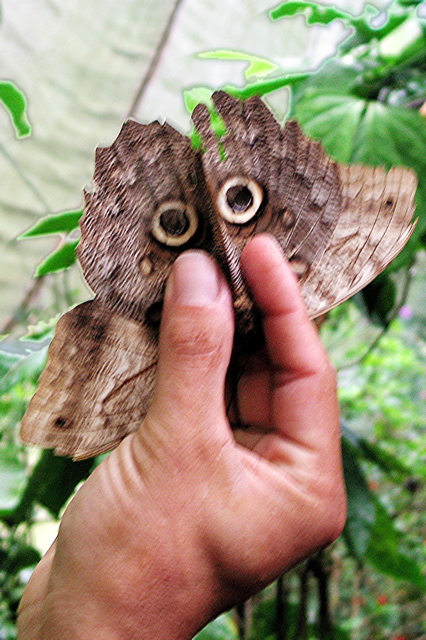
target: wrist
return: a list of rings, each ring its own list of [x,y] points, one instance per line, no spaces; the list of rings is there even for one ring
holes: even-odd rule
[[[160,559],[156,561],[149,560],[145,566],[140,566],[137,572],[133,566],[130,574],[125,568],[111,567],[111,574],[106,577],[104,570],[89,580],[87,575],[80,577],[68,568],[64,569],[58,561],[53,563],[48,592],[43,604],[41,615],[42,624],[38,640],[85,640],[89,637],[93,640],[142,640],[156,638],[167,638],[171,640],[189,640],[221,610],[219,590],[211,573],[201,568],[201,564],[196,560],[185,562],[176,557],[168,561],[159,550]],[[65,555],[60,562],[68,562]],[[36,636],[27,636],[32,639]]]
[[[73,517],[65,517],[56,543],[56,552],[51,567],[48,591],[43,603],[41,614],[42,625],[39,635],[29,635],[21,640],[81,640],[142,640],[156,638],[166,638],[172,640],[189,640],[206,624],[226,607],[214,564],[195,531],[182,529],[180,518],[162,523],[159,517],[152,518],[146,515],[144,530],[138,524],[130,535],[118,535],[116,531],[101,532],[94,538],[92,525],[90,540],[80,539],[78,545],[73,542]]]

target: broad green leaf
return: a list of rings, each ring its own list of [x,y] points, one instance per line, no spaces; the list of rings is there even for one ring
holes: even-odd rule
[[[341,162],[361,163],[384,166],[388,168],[395,165],[403,165],[411,167],[421,176],[426,168],[426,158],[424,151],[426,140],[426,122],[415,110],[389,106],[373,100],[364,100],[348,94],[336,95],[315,90],[311,84],[303,99],[299,99],[291,115],[297,118],[307,134],[322,141],[328,153]]]
[[[426,155],[423,151],[426,147],[426,123],[416,110],[386,105],[374,100],[365,100],[349,95],[322,94],[319,88],[315,90],[311,83],[304,97],[300,95],[292,114],[301,124],[305,132],[312,137],[320,140],[329,154],[338,161],[345,163],[360,163],[370,165],[380,165],[387,169],[393,166],[403,165],[414,169],[419,179],[416,198],[418,223],[408,244],[393,263],[391,269],[396,270],[404,264],[410,265],[415,251],[419,249],[426,232]]]
[[[298,120],[306,134],[313,138],[320,140],[329,154],[335,159],[343,163],[349,163],[353,156],[361,121],[367,108],[366,101],[349,95],[322,94],[311,89],[307,94],[305,98],[298,101],[290,115]]]
[[[343,466],[347,494],[348,508],[348,513],[346,525],[344,531],[344,538],[350,551],[355,557],[360,558],[364,555],[368,547],[375,522],[376,510],[373,494],[369,490],[364,474],[356,458],[354,448],[344,436],[342,442]]]
[[[76,486],[89,475],[94,461],[89,459],[83,461],[75,462],[68,458],[55,456],[52,451],[44,451],[28,480],[20,501],[15,510],[9,515],[10,522],[19,523],[29,518],[35,504],[39,504],[45,507],[56,519],[59,515],[60,511],[72,494]]]
[[[52,253],[37,267],[36,274],[39,277],[68,268],[69,267],[76,262],[77,258],[76,250],[79,240],[64,243],[61,247]]]
[[[27,118],[26,109],[26,100],[24,95],[15,84],[9,81],[0,81],[0,99],[3,103],[10,116],[16,131],[18,137],[21,137],[29,135],[31,131],[31,127]]]
[[[350,443],[357,456],[373,463],[390,475],[395,475],[399,478],[405,478],[410,476],[411,470],[407,465],[395,456],[390,453],[379,444],[371,442],[365,438],[361,437],[345,425],[342,430],[346,438]]]
[[[78,209],[80,210],[67,211],[47,216],[41,219],[29,229],[20,235],[18,239],[22,239],[53,234],[69,233],[78,227],[79,221],[83,214],[83,209]]]
[[[404,536],[395,527],[393,520],[389,517],[381,504],[376,499],[376,519],[366,552],[366,559],[379,571],[396,579],[408,581],[423,590],[426,588],[426,579],[417,563],[403,552],[401,548]]]
[[[38,550],[22,541],[20,541],[18,545],[10,550],[6,560],[1,568],[9,574],[15,574],[25,568],[34,566],[40,561],[41,555]]]
[[[362,78],[362,74],[369,66],[363,59],[359,62],[354,60],[351,56],[348,55],[341,58],[332,58],[322,65],[316,72],[308,74],[305,81],[301,83],[292,89],[292,106],[294,110],[299,100],[311,99],[317,95],[342,95],[356,97],[356,91]]]
[[[260,78],[265,76],[278,69],[278,66],[270,60],[251,55],[243,52],[217,49],[219,50],[207,51],[198,55],[201,58],[247,62],[248,64],[244,74],[247,80],[254,76]]]
[[[305,14],[307,23],[310,24],[328,24],[337,19],[352,22],[353,16],[334,7],[307,1],[298,0],[296,1],[288,1],[274,8],[270,11],[270,15],[273,20],[277,20],[283,17],[290,17],[301,13]]]
[[[225,613],[210,623],[199,633],[195,636],[194,640],[238,640],[239,638],[237,627],[231,613]]]

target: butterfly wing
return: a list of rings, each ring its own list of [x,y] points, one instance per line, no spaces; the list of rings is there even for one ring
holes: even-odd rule
[[[289,123],[284,131],[260,98],[254,97],[244,102],[234,99],[222,91],[212,94],[216,109],[224,121],[226,133],[219,141],[211,130],[209,111],[201,104],[194,110],[193,119],[204,143],[205,150],[202,157],[206,181],[215,210],[219,231],[216,235],[219,240],[215,249],[222,244],[225,257],[216,256],[221,266],[230,265],[228,279],[235,293],[236,321],[240,333],[250,333],[253,314],[253,306],[240,273],[240,254],[245,245],[254,234],[266,231],[274,235],[291,261],[295,270],[300,276],[304,275],[323,253],[335,229],[341,208],[341,196],[336,165],[327,156],[319,143],[305,137],[296,123]],[[239,202],[248,191],[249,207],[244,212],[244,203]],[[250,207],[250,197],[254,203],[257,197],[256,207]],[[253,215],[247,219],[250,208]],[[234,209],[235,217],[228,211]],[[243,209],[242,217],[237,211]]]
[[[201,104],[194,112],[193,119],[205,143],[205,152],[202,158],[208,187],[219,218],[221,213],[218,196],[223,186],[239,176],[242,184],[244,179],[251,179],[260,186],[263,193],[262,201],[252,218],[239,224],[238,218],[232,224],[225,220],[227,232],[239,251],[256,232],[268,231],[276,237],[290,259],[297,259],[302,240],[308,257],[313,261],[331,236],[336,225],[341,207],[341,198],[337,167],[325,153],[320,144],[307,138],[295,122],[288,123],[283,131],[272,114],[260,98],[254,97],[244,102],[235,99],[223,92],[217,92],[212,96],[216,107],[226,126],[226,133],[219,142],[209,126],[209,112]]]
[[[160,125],[157,121],[145,126],[129,119],[124,125],[118,137],[110,147],[97,149],[93,193],[86,193],[86,210],[80,223],[81,237],[78,254],[85,278],[99,300],[113,310],[144,323],[147,311],[161,305],[165,283],[173,262],[183,249],[205,244],[207,231],[201,212],[205,206],[206,195],[199,154],[191,147],[190,140],[167,124]]]
[[[138,428],[146,413],[153,393],[157,354],[157,339],[152,329],[112,312],[98,301],[94,300],[82,304],[67,313],[59,320],[53,341],[49,349],[47,366],[41,376],[38,389],[30,404],[22,422],[21,431],[21,440],[46,448],[54,448],[57,455],[68,455],[78,460],[100,454],[116,446],[124,437]]]
[[[210,117],[206,108],[200,105],[195,111],[193,118],[206,146],[203,161],[207,183],[226,245],[238,278],[239,258],[242,248],[255,233],[266,231],[274,235],[281,245],[299,278],[303,295],[311,317],[316,317],[352,296],[381,272],[404,246],[412,232],[416,179],[413,172],[404,168],[394,168],[388,173],[377,167],[339,165],[329,158],[320,144],[305,136],[296,122],[288,121],[283,130],[260,98],[254,97],[244,102],[234,99],[222,91],[212,95],[215,106],[226,127],[226,134],[219,141],[210,128]],[[229,184],[228,195],[236,188],[235,181],[241,188],[251,180],[260,187],[262,196],[254,214],[248,221],[237,215],[231,221],[218,197]]]
[[[414,172],[397,166],[386,173],[381,167],[349,166],[337,165],[341,187],[342,205],[338,222],[324,252],[312,270],[302,282],[302,290],[311,316],[315,317],[326,312],[358,292],[382,272],[404,247],[416,226],[412,221],[415,207],[414,200],[417,182]]]

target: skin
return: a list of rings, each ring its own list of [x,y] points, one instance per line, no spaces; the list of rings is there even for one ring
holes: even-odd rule
[[[247,598],[311,554],[335,540],[344,526],[346,509],[341,464],[339,422],[335,374],[301,299],[296,279],[273,238],[259,234],[246,246],[241,259],[243,273],[263,316],[267,358],[259,359],[240,381],[237,396],[239,415],[250,428],[233,433],[229,427],[224,396],[225,376],[232,348],[233,316],[230,292],[215,264],[202,252],[189,251],[177,259],[167,286],[161,332],[158,376],[154,401],[139,431],[125,439],[97,468],[66,509],[56,541],[35,570],[21,602],[18,625],[20,640],[119,640],[169,639],[188,640],[214,616]]]

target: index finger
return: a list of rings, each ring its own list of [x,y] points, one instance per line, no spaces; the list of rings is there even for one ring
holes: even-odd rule
[[[307,445],[318,445],[318,429],[321,429],[321,439],[335,438],[339,423],[335,376],[315,326],[309,318],[301,296],[297,280],[276,241],[269,235],[257,235],[245,248],[241,258],[243,272],[253,294],[255,301],[263,316],[263,324],[267,349],[273,372],[272,415],[274,429],[287,437]]]

